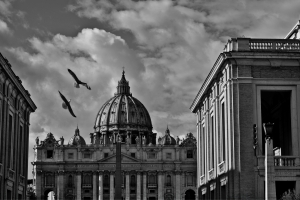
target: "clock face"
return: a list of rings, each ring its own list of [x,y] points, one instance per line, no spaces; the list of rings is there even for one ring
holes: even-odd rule
[[[99,126],[98,128],[97,126],[96,131],[99,132],[100,130]]]

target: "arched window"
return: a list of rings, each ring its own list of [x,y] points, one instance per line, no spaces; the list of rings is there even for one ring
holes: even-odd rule
[[[171,176],[169,175],[167,175],[166,180],[166,184],[167,186],[171,186]]]
[[[73,187],[73,179],[72,175],[69,175],[68,178],[68,187]]]
[[[109,176],[108,175],[104,175],[104,179],[103,184],[104,187],[109,187]]]
[[[135,187],[136,185],[136,180],[135,175],[131,175],[130,180],[130,186]]]
[[[147,183],[152,184],[156,184],[156,178],[154,174],[150,174],[149,177],[149,182]]]
[[[46,174],[45,179],[45,185],[48,186],[52,186],[53,188],[54,184],[54,175],[52,174]]]

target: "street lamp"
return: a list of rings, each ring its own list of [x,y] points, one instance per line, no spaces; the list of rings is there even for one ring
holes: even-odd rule
[[[267,122],[269,123],[263,123],[263,126],[265,134],[265,199],[267,200],[276,198],[276,195],[274,196],[275,191],[273,191],[273,181],[274,183],[273,176],[271,175],[274,171],[274,166],[272,166],[273,160],[273,148],[271,142],[273,134],[273,129],[274,123]],[[270,168],[269,171],[271,180],[269,180],[271,184],[268,183],[268,167]],[[269,161],[268,158],[268,153],[269,155]],[[271,153],[270,151],[271,148]],[[269,162],[269,167],[268,165]]]

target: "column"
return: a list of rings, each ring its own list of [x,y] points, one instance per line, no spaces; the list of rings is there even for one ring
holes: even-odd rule
[[[139,170],[137,173],[137,198],[136,196],[137,200],[141,200],[141,173]]]
[[[77,193],[76,198],[77,200],[81,200],[81,171],[77,171]]]
[[[93,173],[93,199],[97,200],[95,199],[97,199],[97,173],[95,170]]]
[[[144,171],[143,174],[143,200],[147,200],[147,172]]]
[[[37,199],[42,199],[42,186],[44,186],[44,182],[43,184],[42,179],[43,172],[41,171],[36,171],[36,179],[35,183],[36,189],[36,193]]]
[[[102,200],[103,200],[103,171],[99,171],[99,198],[97,199]]]
[[[276,192],[275,179],[275,175],[274,162],[273,143],[272,139],[268,139],[270,140],[266,140],[265,145],[265,182],[267,191],[265,194],[265,198],[269,200],[275,200],[276,198]]]
[[[158,199],[164,199],[163,194],[164,185],[163,178],[163,171],[158,171]]]
[[[181,171],[175,171],[175,185],[176,183],[175,188],[175,198],[176,200],[180,200],[181,190]]]
[[[114,198],[114,172],[110,172],[110,199],[113,200]]]
[[[125,174],[126,176],[126,180],[125,178],[126,182],[126,188],[125,186],[126,190],[126,200],[130,200],[130,188],[129,181],[130,180],[129,177],[130,179],[129,174],[128,170]]]
[[[57,200],[63,200],[64,198],[64,173],[62,170],[58,170],[60,171],[57,171],[57,193],[56,197],[57,195]]]

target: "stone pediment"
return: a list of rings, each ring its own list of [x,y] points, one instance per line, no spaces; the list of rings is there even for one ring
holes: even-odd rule
[[[137,163],[142,162],[141,160],[137,159],[122,153],[121,156],[122,163]],[[100,160],[98,160],[98,162],[111,163],[115,163],[116,161],[116,154],[115,154],[113,155],[112,155],[106,158],[104,158]]]

